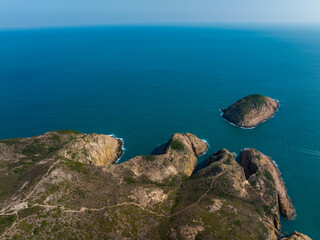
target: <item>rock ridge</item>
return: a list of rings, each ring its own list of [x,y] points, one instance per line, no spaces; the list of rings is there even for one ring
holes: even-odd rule
[[[266,156],[260,152],[255,149],[246,149],[241,152],[241,158],[240,162],[244,169],[246,174],[247,179],[252,183],[253,182],[255,183],[262,178],[256,174],[262,175],[265,178],[264,181],[274,182],[276,192],[280,211],[286,219],[294,219],[296,215],[294,207],[291,200],[288,195],[286,187],[279,170],[275,164],[270,157]],[[265,191],[267,191],[267,186],[263,186],[263,184],[255,186],[266,195]]]
[[[194,170],[198,161],[197,157],[207,152],[208,144],[191,133],[174,133],[160,155],[137,156],[123,163],[113,164],[121,152],[122,144],[118,139],[99,134],[84,134],[74,131],[66,130],[49,132],[42,135],[29,138],[0,140],[0,239],[8,239],[120,239],[169,239],[173,240],[184,239],[264,239],[276,240],[280,238],[280,212],[289,218],[295,215],[294,209],[278,170],[270,158],[254,149],[243,150],[239,157],[240,164],[235,160],[235,155],[226,149],[222,149],[213,154],[206,160],[207,166],[196,172]],[[290,237],[281,237],[285,239],[310,239],[296,232]]]

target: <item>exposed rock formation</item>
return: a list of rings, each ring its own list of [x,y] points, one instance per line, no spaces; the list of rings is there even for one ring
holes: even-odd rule
[[[222,149],[212,155],[207,161],[208,166],[200,170],[192,176],[193,177],[183,184],[179,197],[179,202],[174,210],[171,222],[172,235],[176,235],[188,226],[194,225],[203,227],[205,231],[197,232],[196,237],[200,239],[223,239],[226,235],[231,239],[241,239],[245,231],[246,239],[278,239],[281,227],[280,222],[279,205],[286,205],[279,202],[285,202],[289,208],[281,212],[287,217],[292,217],[294,214],[294,209],[290,200],[287,195],[285,187],[279,172],[270,159],[254,149],[246,150],[241,153],[241,167],[235,160],[235,155],[231,153],[226,149]],[[205,222],[209,220],[215,226],[219,226],[220,231],[210,231],[210,224]]]
[[[232,186],[227,190],[231,190],[230,194],[233,194],[235,197],[244,198],[248,197],[246,180],[243,168],[235,161],[235,155],[227,150],[228,149],[222,149],[210,156],[210,157],[207,161],[208,165],[212,164],[213,162],[213,165],[219,166],[226,172],[228,172],[228,181],[230,182],[230,186]]]
[[[267,97],[258,94],[254,94],[243,98],[239,100],[235,103],[225,109],[221,109],[222,113],[223,111],[222,117],[231,123],[244,128],[251,128],[256,126],[272,117],[278,109],[279,105],[277,101]]]
[[[130,169],[130,175],[133,179],[144,178],[156,182],[164,182],[175,177],[190,176],[194,170],[197,163],[197,157],[205,152],[208,148],[207,143],[201,140],[194,135],[188,133],[186,134],[176,133],[170,139],[163,150],[161,155],[156,155],[138,156],[115,167],[117,172],[123,169]],[[146,172],[146,168],[151,170],[147,171]]]
[[[287,237],[282,237],[281,240],[310,240],[312,239],[307,236],[301,233],[295,231],[294,233]]]
[[[190,133],[186,133],[185,135],[189,138],[191,144],[194,151],[197,156],[201,156],[201,155],[205,154],[208,149],[208,145],[205,141],[201,140],[194,135]]]
[[[111,136],[100,134],[91,134],[87,135],[83,135],[79,136],[70,143],[60,150],[58,154],[65,158],[72,159],[76,161],[88,164],[92,164],[98,166],[106,166],[112,164],[118,160],[121,156],[123,152],[122,146],[123,144],[122,140]]]
[[[290,200],[287,196],[280,174],[269,158],[255,150],[245,150],[241,157],[244,168],[236,162],[234,155],[224,148],[208,158],[206,167],[194,173],[197,157],[207,150],[207,144],[192,134],[174,134],[168,142],[160,155],[138,156],[120,164],[111,164],[105,160],[117,155],[120,143],[116,139],[97,134],[87,135],[72,131],[54,131],[43,135],[24,139],[12,139],[0,141],[0,239],[147,239],[191,239],[251,239],[276,240],[280,229],[278,203],[282,206],[282,212],[288,217],[293,216],[292,205],[282,203]],[[98,166],[90,165],[90,161],[95,162]],[[297,232],[293,237],[300,236]]]
[[[293,219],[296,214],[292,202],[287,193],[287,190],[283,181],[280,173],[278,169],[270,157],[264,155],[258,151],[254,149],[247,149],[242,151],[241,156],[241,164],[245,170],[246,176],[251,185],[263,194],[264,199],[268,200],[268,196],[270,195],[270,192],[274,187],[276,192],[279,206],[281,212],[285,218],[289,219]],[[272,199],[269,201],[273,201]]]

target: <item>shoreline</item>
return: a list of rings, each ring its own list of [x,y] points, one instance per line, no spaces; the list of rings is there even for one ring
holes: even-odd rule
[[[274,113],[268,118],[265,119],[261,121],[255,125],[251,127],[247,127],[236,125],[238,124],[233,123],[228,120],[223,116],[224,114],[223,110],[221,109],[218,110],[221,112],[220,117],[222,117],[225,121],[234,126],[238,127],[242,129],[249,130],[255,129],[256,127],[262,123],[263,123],[274,117],[276,112],[278,112],[280,107],[280,102],[278,100],[274,99],[271,99],[277,102],[278,104],[277,108],[276,108]]]
[[[119,164],[120,159],[122,158],[125,152],[126,148],[124,146],[124,139],[122,138],[117,137],[115,134],[109,134],[107,135],[121,141],[121,155],[112,163],[115,164]]]

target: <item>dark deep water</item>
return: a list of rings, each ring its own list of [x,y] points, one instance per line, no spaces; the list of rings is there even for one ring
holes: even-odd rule
[[[96,27],[92,28],[76,28],[6,31],[0,31],[0,139],[31,136],[58,129],[72,129],[87,133],[95,132],[115,135],[124,139],[126,150],[122,162],[136,155],[149,154],[157,145],[166,142],[174,132],[190,132],[209,141],[210,148],[203,160],[216,151],[224,147],[238,154],[242,148],[253,147],[270,156],[277,162],[297,211],[297,219],[293,221],[282,221],[284,232],[299,231],[315,239],[320,238],[320,44],[320,27],[253,27],[249,28],[225,27]],[[251,93],[259,93],[279,100],[281,105],[274,118],[252,130],[244,130],[231,125],[221,119],[219,109],[228,106],[236,100]]]

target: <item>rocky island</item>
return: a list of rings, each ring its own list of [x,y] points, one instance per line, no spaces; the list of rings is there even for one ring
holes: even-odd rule
[[[241,99],[236,102],[227,108],[225,109],[221,109],[222,113],[222,117],[231,123],[237,126],[245,128],[252,128],[267,120],[273,116],[279,107],[279,102],[268,97],[263,96],[258,94],[252,94]]]
[[[258,239],[262,240],[291,239],[310,240],[304,235],[295,231],[291,236],[281,236],[280,213],[289,220],[295,217],[295,211],[278,168],[269,157],[254,149],[243,149],[236,162],[236,156],[226,149],[221,149],[208,158],[205,167],[196,172],[197,157],[207,151],[208,144],[192,134],[175,133],[158,155],[150,155],[138,156],[120,164],[113,164],[122,153],[122,141],[111,136],[92,134],[87,135],[74,131],[67,130],[49,132],[42,135],[29,138],[0,140],[0,239],[170,239],[174,240],[183,239],[187,240],[198,239]]]

